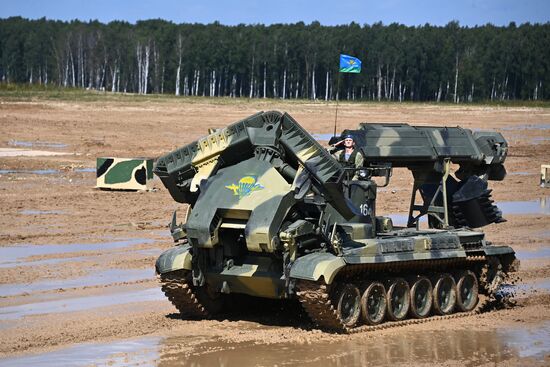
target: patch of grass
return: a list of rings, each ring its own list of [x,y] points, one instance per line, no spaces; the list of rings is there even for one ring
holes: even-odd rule
[[[106,91],[88,90],[80,88],[64,87],[51,85],[0,83],[0,100],[9,101],[38,101],[45,100],[83,102],[97,102],[156,103],[160,102],[187,103],[206,103],[216,105],[229,105],[254,103],[268,106],[278,104],[336,104],[335,101],[314,100],[303,99],[255,98],[251,99],[244,97],[239,98],[221,97],[190,97],[176,96],[172,94],[151,94],[143,95],[132,93],[114,93]],[[358,101],[339,101],[340,105],[353,104],[363,104],[397,106],[436,106],[477,107],[484,106],[507,107],[550,108],[550,101],[526,101],[520,100],[498,101],[481,101],[456,104],[447,102],[438,103],[429,101],[418,102],[410,101],[399,102],[393,101]]]
[[[550,101],[544,100],[540,100],[536,101],[532,100],[517,100],[495,101],[486,100],[472,103],[474,105],[492,106],[511,107],[519,107],[540,108],[550,108]]]
[[[143,96],[131,94],[104,92],[95,90],[89,90],[78,88],[66,87],[66,88],[53,85],[42,85],[12,84],[0,83],[0,98],[5,100],[18,101],[25,101],[46,100],[90,102],[101,101],[143,101],[151,98],[151,96]],[[157,96],[161,98],[165,98],[167,96]]]
[[[239,98],[219,97],[213,98],[209,97],[193,96],[186,97],[169,94],[151,94],[143,95],[132,93],[115,93],[108,91],[89,90],[80,88],[62,87],[51,85],[37,85],[0,83],[0,100],[9,101],[62,101],[85,102],[98,102],[155,103],[157,102],[192,103],[231,104],[246,103],[250,100],[246,98]],[[272,99],[268,99],[264,101],[279,101]],[[253,101],[260,101],[258,98]]]

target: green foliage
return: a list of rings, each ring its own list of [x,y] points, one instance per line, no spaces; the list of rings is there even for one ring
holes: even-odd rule
[[[176,24],[158,19],[138,22],[134,25],[119,21],[104,24],[97,22],[34,20],[14,17],[0,20],[0,93],[36,93],[47,92],[49,96],[66,93],[60,87],[112,92],[174,94],[178,83],[181,96],[247,97],[336,99],[345,100],[466,102],[499,103],[515,100],[550,100],[550,24],[511,24],[506,27],[488,25],[470,28],[451,22],[443,27],[430,26],[410,27],[394,23],[390,24],[323,26],[316,22],[307,25],[301,22],[292,24],[222,26],[218,22],[210,24]],[[339,53],[345,53],[360,58],[363,63],[363,72],[357,75],[338,74]],[[34,85],[29,89],[19,89],[11,83]]]
[[[112,102],[135,103],[180,103],[184,101],[186,104],[205,103],[219,105],[233,105],[248,104],[250,99],[246,97],[237,98],[225,97],[212,98],[208,97],[181,96],[177,97],[171,94],[156,94],[116,93],[93,90],[87,90],[80,88],[66,87],[51,85],[20,83],[0,83],[0,100],[7,101],[63,101],[86,102]],[[550,108],[550,101],[542,101],[510,100],[500,101],[481,100],[472,102],[472,105],[512,107]],[[264,109],[281,109],[283,105],[304,103],[302,99],[288,99],[284,101],[277,99],[261,99],[254,102],[265,105]],[[396,102],[384,100],[380,102],[368,100],[358,100],[339,101],[341,107],[347,104],[368,103],[374,105],[389,105]],[[416,104],[421,103],[427,105],[455,105],[449,102],[436,103],[435,101],[415,102],[406,100],[402,104]],[[309,101],[308,103],[328,104],[335,106],[336,101]]]

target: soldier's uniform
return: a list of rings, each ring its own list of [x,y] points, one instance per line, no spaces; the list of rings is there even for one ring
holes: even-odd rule
[[[333,154],[333,157],[339,161],[345,168],[359,168],[363,167],[364,159],[363,155],[359,151],[359,150],[354,147],[353,152],[346,157],[345,150],[338,151]],[[356,171],[351,179],[355,180],[358,178],[359,171]],[[353,139],[353,137],[349,135],[345,137]]]
[[[363,166],[364,159],[361,153],[356,149],[354,149],[352,153],[349,155],[347,159],[346,160],[345,150],[341,151],[342,152],[337,153],[337,159],[344,167],[349,168],[359,168]]]

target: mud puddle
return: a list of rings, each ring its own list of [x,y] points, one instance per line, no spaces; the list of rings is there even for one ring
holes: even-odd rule
[[[59,174],[60,172],[59,170],[49,169],[28,170],[7,169],[0,169],[0,174],[29,174],[44,175],[48,175]]]
[[[82,344],[53,352],[0,360],[0,366],[75,366],[98,365],[120,366],[153,365],[168,367],[175,366],[217,366],[232,367],[288,365],[313,366],[381,365],[442,364],[461,364],[467,366],[500,363],[509,360],[543,364],[545,355],[550,351],[550,321],[538,326],[497,330],[450,330],[415,332],[405,330],[397,334],[368,334],[363,338],[355,337],[347,340],[315,343],[303,342],[268,344],[246,343],[233,343],[220,340],[205,339],[201,342],[198,336],[148,337],[105,344]]]
[[[507,284],[500,286],[499,292],[504,295],[510,295],[522,297],[524,296],[528,296],[534,293],[543,292],[550,293],[550,279],[545,279],[537,281],[533,282],[523,283],[513,285]]]
[[[543,131],[546,130],[550,130],[550,123],[542,123],[538,124],[524,124],[505,127],[503,127],[499,130],[509,131],[526,130],[539,130]]]
[[[0,264],[0,268],[5,268],[23,266],[34,266],[49,265],[62,263],[69,262],[75,262],[87,260],[85,256],[76,256],[78,257],[58,258],[52,259],[34,260],[15,262],[8,264]]]
[[[132,239],[90,244],[80,244],[78,243],[62,245],[32,245],[26,244],[4,247],[0,247],[0,268],[12,267],[26,265],[35,265],[40,261],[22,261],[30,256],[43,255],[61,254],[85,251],[99,251],[117,249],[143,244],[147,244],[155,242],[153,239],[138,238]],[[46,259],[46,261],[55,259]],[[62,259],[65,261],[68,259]]]
[[[408,214],[389,214],[384,216],[392,218],[392,222],[394,226],[405,227],[407,226],[408,218]],[[423,224],[427,224],[427,218],[428,217],[424,216],[420,218],[420,223]]]
[[[227,367],[234,366],[262,366],[285,365],[316,366],[320,364],[324,366],[383,365],[447,364],[453,360],[467,366],[476,366],[483,363],[498,363],[515,358],[530,358],[543,360],[544,356],[550,349],[550,323],[534,329],[515,329],[503,331],[455,330],[449,331],[431,331],[420,333],[404,332],[389,336],[373,336],[373,338],[359,338],[348,341],[319,343],[261,345],[241,344],[227,344],[219,343],[209,348],[198,348],[191,353],[170,352],[170,345],[184,342],[183,338],[169,338],[163,342],[164,348],[161,348],[159,366],[203,366],[222,365]]]
[[[0,359],[0,366],[40,366],[44,367],[73,366],[128,366],[143,365],[148,366],[153,365],[153,361],[158,360],[158,345],[162,339],[161,337],[149,337],[134,340],[130,340],[101,344],[83,344],[58,351],[24,357],[3,359]]]
[[[13,320],[28,316],[44,314],[57,313],[74,312],[109,306],[138,302],[165,300],[165,298],[159,287],[142,290],[129,292],[118,292],[113,294],[72,298],[57,300],[40,302],[0,308],[0,320]]]
[[[26,215],[60,215],[65,214],[65,212],[60,210],[22,210],[18,213]]]
[[[35,170],[9,169],[0,169],[0,174],[29,174],[46,175],[50,175],[61,174],[62,170],[48,169]],[[71,171],[81,173],[96,173],[96,168],[86,167],[84,168],[76,168]]]
[[[59,289],[77,288],[89,286],[94,286],[125,282],[132,282],[140,280],[154,279],[155,274],[153,269],[110,269],[74,279],[55,279],[26,284],[4,284],[0,285],[0,297],[12,296],[22,294],[27,294],[44,291]]]
[[[147,256],[153,256],[157,257],[161,255],[161,253],[165,251],[165,250],[158,248],[156,249],[147,249],[135,251],[136,254],[139,254]]]
[[[499,209],[501,209],[504,215],[522,215],[539,214],[550,215],[550,197],[545,197],[540,199],[528,201],[504,201],[496,203]]]
[[[68,147],[68,144],[54,142],[38,141],[29,141],[9,140],[8,145],[20,147],[36,147],[60,149]]]
[[[15,148],[0,148],[0,157],[5,157],[28,156],[46,156],[67,155],[71,155],[74,153],[64,152],[47,151],[39,150],[34,150]]]
[[[317,134],[312,134],[312,137],[316,140],[320,141],[324,141],[328,142],[334,135],[333,133],[319,133]]]
[[[542,247],[544,248],[540,248],[533,250],[519,250],[515,251],[516,253],[516,257],[520,260],[530,260],[546,258],[550,257],[550,248],[546,247]]]

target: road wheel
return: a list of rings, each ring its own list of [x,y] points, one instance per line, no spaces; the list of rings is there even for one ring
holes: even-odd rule
[[[458,280],[456,284],[457,292],[457,300],[456,304],[458,309],[463,312],[468,312],[473,310],[477,304],[478,300],[478,294],[479,292],[477,279],[474,273],[470,270],[466,270],[459,275]]]
[[[387,303],[385,286],[379,282],[373,282],[368,285],[361,298],[361,307],[363,319],[367,325],[376,325],[381,323],[384,319],[386,313]]]
[[[456,291],[456,285],[454,279],[448,274],[441,274],[436,277],[433,293],[433,305],[435,313],[439,315],[447,315],[452,313],[455,307],[457,298]]]
[[[352,327],[356,325],[359,319],[361,312],[361,295],[359,289],[355,285],[351,284],[346,284],[338,288],[336,296],[337,296],[337,312],[343,324],[347,327]]]
[[[432,307],[433,299],[433,289],[431,281],[427,278],[422,276],[417,278],[412,281],[412,286],[410,292],[411,303],[410,308],[411,315],[415,318],[424,318],[429,316]]]
[[[388,289],[386,297],[387,301],[388,316],[390,320],[396,321],[400,321],[406,318],[408,312],[410,307],[410,291],[408,283],[404,279],[400,278],[395,279],[391,280],[390,285]]]

